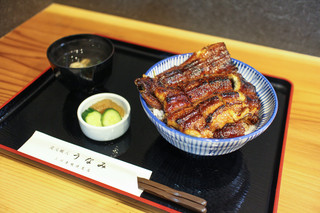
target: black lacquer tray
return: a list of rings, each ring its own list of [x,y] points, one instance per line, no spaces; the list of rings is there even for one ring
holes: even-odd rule
[[[120,138],[106,143],[92,141],[83,135],[78,124],[76,113],[77,108],[81,101],[86,98],[88,94],[71,93],[55,79],[50,68],[46,71],[10,101],[0,108],[0,150],[10,155],[17,156],[21,159],[59,174],[73,177],[81,182],[92,186],[98,185],[101,191],[112,191],[132,200],[164,210],[172,209],[188,213],[188,210],[169,202],[145,193],[140,198],[111,189],[104,185],[65,171],[32,158],[28,158],[17,151],[36,130],[94,151],[149,169],[153,171],[151,179],[177,189],[203,197],[208,201],[207,212],[271,212],[276,209],[286,135],[286,131],[291,100],[292,86],[288,81],[274,77],[266,76],[275,88],[279,101],[279,108],[276,118],[267,131],[234,153],[216,157],[205,157],[195,156],[181,151],[171,145],[162,138],[144,112],[140,103],[138,92],[133,81],[147,71],[153,64],[173,54],[139,46],[116,40],[112,40],[116,48],[113,64],[113,74],[105,85],[104,92],[116,93],[126,98],[132,107],[132,116],[130,129]]]

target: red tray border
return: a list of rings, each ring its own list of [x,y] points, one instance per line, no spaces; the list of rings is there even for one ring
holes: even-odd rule
[[[15,155],[17,155],[30,160],[47,166],[85,181],[87,181],[101,187],[105,188],[114,192],[139,201],[146,204],[163,210],[169,212],[179,212],[167,207],[159,204],[149,200],[139,197],[118,189],[102,183],[86,177],[79,174],[63,168],[59,167],[55,165],[23,153],[9,147],[0,144],[0,149],[5,150]],[[284,158],[288,131],[292,102],[293,93],[294,89],[294,84],[290,80],[271,75],[264,75],[267,76],[272,77],[284,80],[288,82],[291,86],[289,101],[287,110],[286,123],[284,133],[282,148],[279,167],[275,196],[273,208],[273,212],[277,212],[279,200],[280,190]],[[0,108],[1,109],[21,93],[38,79],[51,68],[49,67],[43,71],[35,78],[13,96],[3,104]],[[164,50],[159,48],[159,49],[145,45],[141,45],[130,41],[127,41],[116,38],[108,37],[108,38],[135,45],[166,52],[174,54],[178,54],[179,53]],[[98,35],[106,37],[105,35],[97,34]],[[8,154],[3,152],[1,153]]]

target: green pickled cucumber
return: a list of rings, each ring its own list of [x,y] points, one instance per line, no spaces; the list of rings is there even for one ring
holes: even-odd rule
[[[89,108],[83,112],[82,115],[83,120],[87,123],[91,125],[100,127],[102,126],[101,119],[102,116],[101,113],[91,108]]]
[[[121,121],[122,119],[122,118],[118,111],[112,108],[110,108],[106,109],[103,113],[101,118],[101,122],[103,126],[109,126],[117,123]]]

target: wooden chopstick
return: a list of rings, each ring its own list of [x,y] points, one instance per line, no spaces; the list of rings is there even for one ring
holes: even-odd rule
[[[153,181],[144,178],[138,177],[138,186],[146,192],[162,198],[173,202],[191,210],[198,212],[207,212],[206,206],[207,202],[205,199],[196,196],[180,191],[173,189],[169,187]]]

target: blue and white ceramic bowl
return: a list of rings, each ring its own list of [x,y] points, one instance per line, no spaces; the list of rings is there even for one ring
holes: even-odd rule
[[[232,59],[235,64],[238,68],[238,72],[241,73],[244,78],[255,86],[258,96],[261,101],[260,120],[255,131],[244,136],[227,139],[217,139],[199,138],[187,135],[169,127],[161,121],[153,114],[140,94],[140,100],[144,110],[149,118],[154,124],[161,135],[170,143],[179,149],[192,154],[204,156],[214,156],[221,155],[233,152],[239,149],[247,143],[261,134],[268,128],[275,118],[278,108],[278,100],[274,89],[271,84],[260,72],[248,65],[236,59]],[[190,57],[193,53],[188,53],[186,54],[176,55],[160,61],[151,67],[146,73],[146,75],[152,77],[174,66],[176,66],[182,63]]]

